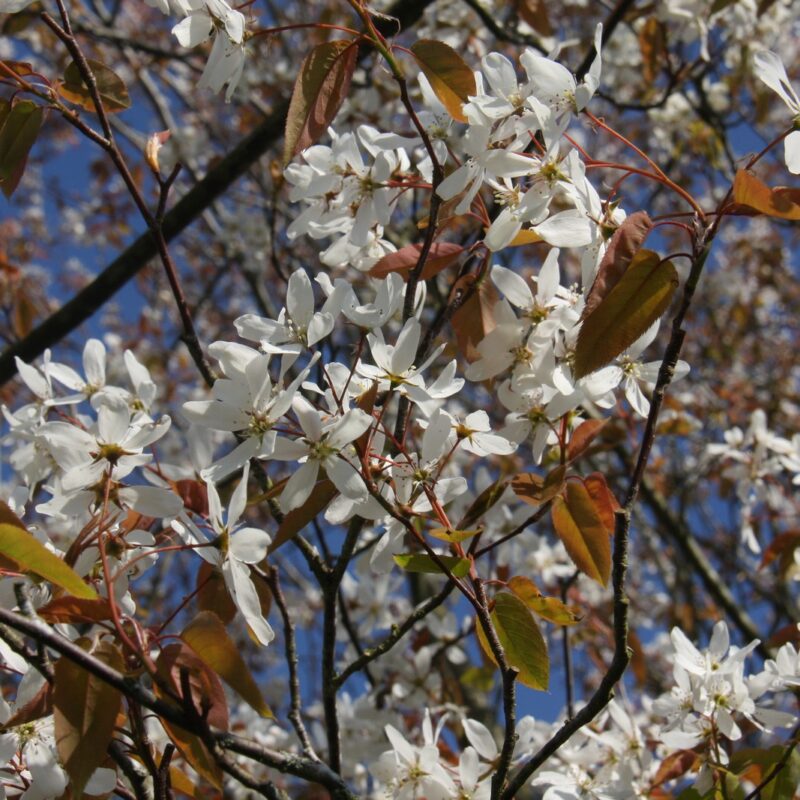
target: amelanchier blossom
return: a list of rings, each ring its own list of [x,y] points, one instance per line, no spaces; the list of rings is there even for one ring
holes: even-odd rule
[[[789,80],[783,63],[778,55],[768,50],[761,50],[753,54],[753,66],[756,76],[779,96],[790,111],[792,123],[795,127],[800,125],[800,98]],[[791,173],[800,175],[800,130],[794,130],[784,138],[784,146],[786,166]]]
[[[252,632],[263,646],[269,644],[275,635],[270,625],[264,617],[261,608],[260,600],[251,575],[250,568],[265,559],[271,538],[264,530],[248,526],[240,526],[239,522],[247,506],[247,486],[250,464],[246,464],[239,482],[231,497],[226,516],[224,515],[216,486],[211,482],[206,483],[209,510],[207,523],[202,527],[186,514],[182,514],[180,520],[173,521],[172,526],[186,543],[192,545],[204,560],[220,570],[231,598],[245,619]]]

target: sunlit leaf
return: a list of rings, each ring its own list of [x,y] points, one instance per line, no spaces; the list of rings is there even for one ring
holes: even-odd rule
[[[584,478],[584,485],[592,499],[596,509],[609,535],[613,535],[616,527],[615,513],[620,507],[609,487],[603,474],[598,472],[594,472]]]
[[[546,692],[549,682],[549,660],[546,643],[535,620],[523,601],[511,593],[502,592],[495,596],[495,605],[491,614],[491,618],[508,663],[519,671],[518,681],[531,688]],[[492,661],[496,662],[487,638],[480,621],[476,619],[476,628],[477,636],[483,650]]]
[[[534,582],[530,578],[523,576],[514,576],[507,581],[508,588],[520,599],[527,605],[530,600],[538,598],[542,596],[540,591]]]
[[[445,575],[441,568],[428,553],[415,553],[413,554],[397,554],[393,556],[394,561],[403,569],[409,572]],[[469,573],[471,563],[469,559],[452,556],[439,556],[439,561],[456,577],[463,577]]]
[[[273,716],[240,653],[237,646],[229,636],[222,621],[212,611],[204,611],[197,615],[181,633],[181,639],[192,648],[199,658],[212,669],[254,709],[263,717]]]
[[[444,528],[435,528],[428,531],[428,534],[437,539],[451,543],[459,543],[467,540],[481,533],[483,529],[479,528],[471,530],[459,530]]]
[[[558,494],[563,485],[566,472],[566,465],[560,465],[548,473],[544,478],[534,473],[521,473],[515,476],[511,482],[512,488],[516,495],[525,502],[534,506],[539,506],[549,501]]]
[[[433,40],[423,39],[412,45],[411,50],[419,66],[439,99],[453,118],[461,122],[467,122],[461,106],[477,93],[474,73],[455,50],[445,43]]]
[[[656,80],[661,64],[665,62],[666,52],[665,25],[655,16],[650,16],[645,21],[638,33],[639,46],[642,59],[644,81],[649,87]]]
[[[568,461],[573,462],[584,453],[608,422],[608,419],[601,420],[589,419],[582,422],[572,433],[567,449],[567,457]]]
[[[606,586],[610,577],[611,565],[611,542],[606,525],[591,496],[582,481],[570,480],[567,484],[564,495],[555,498],[551,511],[554,528],[571,558],[578,568],[591,578]]]
[[[638,251],[625,274],[609,293],[583,322],[577,340],[573,370],[574,377],[580,378],[604,366],[637,340],[666,310],[678,285],[677,272],[671,262],[662,262],[657,253],[644,249]]]
[[[800,189],[779,187],[772,189],[747,170],[739,169],[736,174],[733,187],[733,198],[736,203],[749,209],[774,217],[789,220],[800,220]]]
[[[113,734],[118,713],[121,706],[121,695],[119,691],[63,656],[54,666],[54,680],[53,703],[55,741],[59,758],[70,778],[73,796],[80,797],[86,782],[106,758],[106,751]],[[122,656],[118,649],[108,641],[103,641],[92,651],[92,655],[117,671],[124,672],[124,664]]]
[[[48,549],[23,528],[13,524],[0,523],[0,554],[10,559],[18,565],[21,571],[31,573],[50,582],[77,597],[91,600],[97,598],[96,592],[67,564]]]
[[[100,62],[87,58],[88,65],[93,75],[104,110],[109,113],[117,113],[125,110],[130,107],[131,103],[126,84],[113,70]],[[77,64],[72,61],[65,70],[63,80],[57,86],[58,93],[67,100],[91,112],[96,112],[95,105],[90,91],[82,76]]]
[[[325,132],[335,117],[348,92],[356,62],[357,43],[347,40],[336,40],[317,45],[303,61],[295,83],[286,122],[284,152],[284,165],[288,163],[299,152],[315,143]]]
[[[566,626],[571,626],[580,622],[583,617],[582,611],[578,606],[566,604],[558,598],[550,596],[542,596],[538,598],[531,598],[526,604],[532,611],[541,617],[557,625]]]

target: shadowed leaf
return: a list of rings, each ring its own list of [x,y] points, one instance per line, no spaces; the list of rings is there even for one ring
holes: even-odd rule
[[[263,717],[274,717],[266,703],[247,666],[239,653],[237,646],[229,636],[220,618],[210,611],[204,611],[197,615],[181,633],[181,637],[208,666],[212,669],[254,709]]]
[[[570,462],[574,461],[587,450],[595,438],[602,430],[608,422],[608,419],[600,420],[589,419],[581,423],[573,432],[567,448],[567,458]]]
[[[43,120],[44,112],[42,107],[30,101],[19,101],[9,105],[6,101],[0,107],[0,187],[6,197],[10,198],[22,177],[29,153],[38,136]]]
[[[119,691],[63,656],[56,664],[54,670],[55,676],[53,696],[55,740],[59,758],[69,776],[74,797],[80,797],[87,781],[106,758],[106,751],[112,737],[121,702],[121,695]],[[124,671],[123,658],[118,649],[109,642],[101,642],[91,654],[119,672]]]
[[[520,473],[513,478],[511,484],[516,495],[525,502],[534,506],[542,505],[557,495],[563,486],[566,470],[566,465],[560,465],[549,472],[547,476],[542,477],[533,473]]]
[[[394,561],[403,569],[409,572],[446,575],[428,553],[416,553],[414,554],[397,554],[393,556]],[[439,560],[446,566],[455,577],[463,577],[468,574],[470,567],[470,559],[452,556],[439,556]]]
[[[87,59],[87,63],[94,77],[103,108],[108,113],[117,113],[125,110],[130,107],[131,103],[126,84],[114,71],[100,62]],[[65,70],[63,80],[57,86],[58,93],[67,100],[91,112],[97,112],[90,90],[84,81],[77,64],[73,62]]]
[[[287,513],[281,523],[269,549],[270,554],[276,550],[293,536],[313,521],[320,512],[324,510],[337,493],[334,485],[326,478],[317,483],[310,497],[302,506]]]
[[[411,270],[417,265],[422,247],[421,243],[404,246],[394,253],[390,253],[380,259],[369,271],[370,276],[378,278],[384,278],[393,272],[397,272],[407,281]],[[420,276],[422,280],[428,280],[456,262],[464,249],[461,245],[447,242],[439,242],[432,245]]]

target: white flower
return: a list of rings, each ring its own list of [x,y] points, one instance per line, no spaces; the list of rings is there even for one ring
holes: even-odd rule
[[[265,531],[251,527],[238,527],[238,523],[246,507],[249,464],[245,464],[241,480],[231,497],[226,518],[224,518],[219,496],[214,483],[207,482],[209,513],[208,523],[215,535],[212,539],[186,515],[182,515],[180,522],[174,521],[171,526],[190,544],[199,546],[196,551],[204,560],[221,570],[225,584],[233,601],[242,614],[251,630],[261,644],[268,645],[274,637],[274,632],[262,614],[259,598],[250,573],[250,565],[255,565],[265,559],[271,538]]]
[[[365,485],[357,467],[340,452],[365,432],[373,422],[373,417],[360,409],[352,409],[330,420],[323,424],[320,413],[305,398],[297,397],[293,403],[293,408],[305,435],[302,439],[291,440],[280,438],[276,439],[275,449],[271,457],[278,460],[298,460],[303,465],[292,475],[284,488],[280,498],[280,507],[284,514],[302,505],[314,491],[320,467],[324,469],[327,476],[340,493],[353,499],[361,499],[366,493]]]
[[[759,79],[775,92],[787,106],[792,115],[793,124],[797,125],[800,118],[800,99],[789,80],[784,66],[779,56],[769,50],[763,50],[755,53],[753,57],[754,72]],[[785,159],[788,170],[794,174],[800,174],[800,130],[795,130],[784,138]]]

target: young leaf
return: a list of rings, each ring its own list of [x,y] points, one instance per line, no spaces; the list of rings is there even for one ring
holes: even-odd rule
[[[662,262],[658,254],[649,250],[643,249],[638,251],[625,274],[609,293],[583,322],[576,345],[573,372],[576,379],[583,377],[603,367],[639,338],[666,310],[678,285],[677,272],[671,262]]]
[[[10,198],[20,181],[30,151],[38,136],[43,121],[44,109],[30,100],[14,102],[10,108],[4,109],[0,131],[0,187],[6,197]]]
[[[552,623],[563,626],[569,626],[577,624],[583,617],[580,607],[564,604],[559,598],[542,596],[537,598],[531,598],[526,604],[533,612]]]
[[[0,523],[0,553],[18,564],[21,571],[32,573],[58,586],[76,597],[92,600],[97,598],[96,592],[67,564],[43,545],[26,530],[12,524]]]
[[[544,478],[534,473],[520,473],[513,478],[511,484],[516,495],[525,502],[534,506],[539,506],[549,501],[559,493],[563,485],[566,472],[566,465],[560,465],[552,470]]]
[[[212,611],[204,611],[197,615],[181,633],[181,639],[194,650],[198,657],[212,669],[254,709],[262,716],[270,718],[274,715],[265,701],[248,668],[241,656],[236,645],[229,636],[221,620]]]
[[[121,704],[121,692],[63,656],[55,665],[53,700],[55,739],[59,758],[70,778],[73,796],[80,797],[86,782],[105,759],[107,747],[111,740]],[[124,663],[121,653],[112,643],[103,641],[94,649],[93,655],[117,671],[124,671]]]
[[[237,607],[231,598],[220,569],[204,561],[199,568],[196,580],[197,603],[200,611],[212,611],[226,624],[231,622],[236,615]]]
[[[591,578],[606,586],[611,573],[611,543],[608,530],[604,521],[584,483],[579,480],[569,480],[563,496],[556,497],[552,506],[552,519],[555,530],[576,566]]]
[[[602,259],[588,295],[582,315],[585,320],[623,277],[636,254],[641,248],[654,224],[645,210],[629,215],[613,234]]]
[[[170,685],[174,694],[181,695],[181,673],[184,669],[188,673],[191,701],[198,713],[203,714],[210,725],[223,730],[228,729],[228,711],[223,687],[218,677],[187,645],[182,643],[167,646],[163,649],[156,662],[158,673],[163,683]],[[219,790],[222,785],[222,771],[200,738],[192,733],[169,723],[162,719],[162,723],[169,737],[189,764]],[[154,683],[154,691],[159,698],[168,702],[174,702],[158,683]]]
[[[491,614],[491,618],[508,663],[519,671],[518,678],[521,683],[536,690],[546,691],[549,683],[549,661],[546,643],[536,622],[523,601],[511,593],[501,592],[495,596],[495,606]],[[478,619],[476,625],[477,638],[488,657],[496,663],[482,625]]]
[[[601,420],[589,419],[582,422],[573,432],[567,448],[567,457],[568,461],[572,462],[585,452],[592,442],[605,426],[608,421],[607,419]]]
[[[593,472],[584,479],[584,484],[607,531],[610,536],[614,534],[616,523],[615,513],[620,507],[609,487],[603,474],[599,472]]]
[[[553,29],[548,16],[546,0],[516,0],[515,4],[516,10],[522,20],[523,20],[534,30],[542,36],[553,36]]]
[[[348,91],[355,67],[357,54],[357,43],[346,40],[336,40],[317,45],[303,61],[294,87],[286,122],[284,152],[284,164],[288,164],[296,154],[313,144],[321,137],[335,117]]]
[[[416,266],[422,248],[422,244],[411,244],[403,247],[394,253],[390,253],[383,257],[370,269],[368,274],[376,278],[384,278],[393,272],[397,272],[407,281],[411,270]],[[464,249],[461,245],[448,242],[437,242],[432,245],[420,276],[422,280],[428,280],[456,262]]]
[[[643,77],[647,86],[652,86],[659,73],[659,67],[665,61],[666,49],[665,26],[656,16],[650,16],[640,29],[638,34],[640,52],[642,57]]]
[[[800,189],[795,189],[779,187],[774,189],[770,188],[751,173],[743,169],[739,169],[736,174],[733,189],[733,198],[737,204],[751,210],[778,218],[790,220],[800,220]]]
[[[451,324],[455,333],[458,346],[465,359],[470,362],[478,360],[480,356],[477,350],[477,345],[489,332],[495,328],[494,307],[499,298],[493,283],[485,278],[479,281],[475,274],[470,273],[459,278],[455,283],[451,292],[451,299],[457,291],[469,295],[452,315]]]
[[[507,581],[508,588],[520,599],[527,605],[530,600],[536,599],[542,596],[538,588],[532,580],[524,576],[514,576]]]
[[[125,110],[130,107],[131,103],[126,84],[114,71],[100,62],[87,58],[88,65],[94,77],[97,88],[104,110],[108,113],[117,113]],[[75,62],[71,62],[65,70],[63,80],[57,84],[57,92],[67,100],[91,112],[96,112],[95,105],[88,87],[84,81],[79,68]]]
[[[413,44],[411,50],[419,66],[439,99],[453,118],[461,122],[468,122],[462,111],[462,105],[477,92],[474,74],[470,68],[453,48],[441,41],[422,39]]]
[[[397,554],[393,556],[394,561],[402,568],[409,572],[445,575],[439,565],[426,553],[416,553],[414,554]],[[468,574],[470,567],[470,560],[466,558],[460,558],[453,556],[438,556],[441,561],[455,577],[463,577]]]
[[[467,540],[481,533],[483,529],[479,528],[471,530],[457,530],[440,527],[429,530],[427,533],[437,539],[450,543],[459,543]]]
[[[71,596],[61,596],[52,600],[44,606],[38,609],[37,613],[44,620],[51,623],[69,623],[73,624],[90,623],[112,619],[111,609],[106,599],[100,598],[92,600],[79,598]]]
[[[331,481],[326,478],[317,483],[310,497],[302,506],[287,513],[279,526],[277,533],[270,545],[269,552],[272,553],[306,526],[312,522],[320,512],[324,510],[337,493],[337,491]]]

